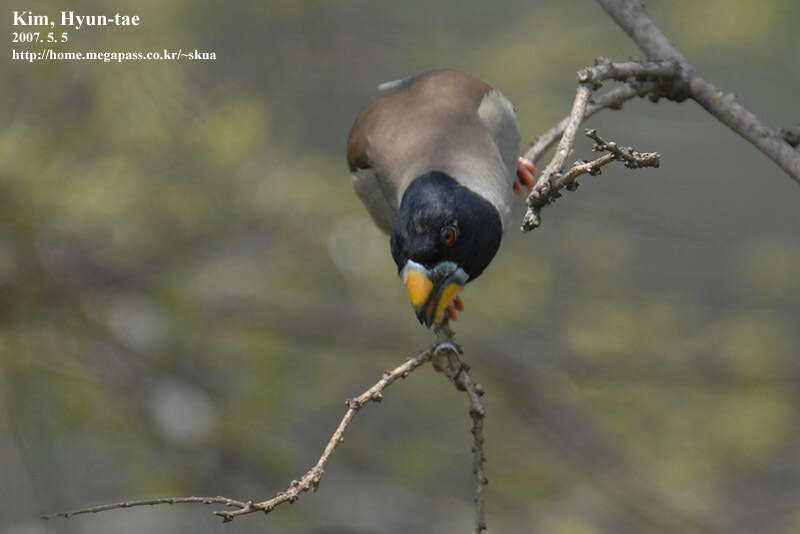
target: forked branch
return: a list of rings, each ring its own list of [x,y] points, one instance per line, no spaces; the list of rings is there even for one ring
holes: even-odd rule
[[[655,152],[641,153],[630,147],[621,147],[612,141],[606,141],[599,136],[595,130],[587,130],[585,135],[595,141],[593,152],[608,152],[596,159],[590,161],[586,160],[575,162],[571,168],[565,172],[554,177],[550,184],[550,188],[546,202],[551,203],[561,196],[560,189],[565,188],[569,191],[575,191],[578,186],[577,178],[585,173],[594,176],[601,174],[601,168],[614,161],[621,161],[628,169],[635,169],[647,167],[660,167],[660,154]]]
[[[572,148],[577,128],[583,120],[600,110],[607,108],[618,109],[626,101],[636,96],[649,96],[654,102],[663,97],[680,103],[690,97],[718,119],[755,146],[785,171],[792,178],[800,184],[800,127],[772,130],[734,99],[732,94],[724,94],[700,74],[698,70],[681,54],[647,14],[641,0],[597,0],[600,5],[633,40],[650,60],[645,62],[633,60],[613,64],[606,58],[599,58],[594,66],[587,67],[578,72],[578,89],[569,115],[534,141],[524,157],[535,163],[553,143],[560,139],[555,154],[538,179],[527,200],[527,207],[522,226],[524,232],[540,226],[540,209],[552,201],[551,189],[555,180],[559,180],[567,158]],[[608,92],[592,101],[592,94],[607,80],[625,82],[623,86]]]
[[[318,488],[326,467],[337,447],[342,443],[344,434],[361,408],[370,403],[382,401],[384,390],[400,378],[405,378],[412,372],[433,358],[437,369],[442,371],[458,389],[467,393],[470,403],[470,413],[473,423],[473,467],[476,483],[475,495],[476,511],[475,532],[479,534],[485,529],[484,510],[484,489],[486,478],[483,468],[484,459],[483,446],[483,422],[485,410],[480,398],[483,394],[483,388],[471,379],[468,367],[461,358],[461,349],[452,342],[450,331],[445,326],[436,344],[413,357],[394,369],[385,373],[374,385],[358,396],[346,401],[347,410],[326,445],[322,454],[313,467],[297,480],[293,480],[285,490],[278,493],[273,498],[259,501],[243,501],[220,496],[214,497],[172,497],[112,503],[44,516],[44,520],[59,517],[69,518],[77,515],[103,512],[111,510],[143,506],[192,503],[199,504],[219,504],[233,509],[212,512],[228,523],[237,517],[256,512],[269,513],[281,504],[294,502],[304,493]]]
[[[554,182],[564,183],[562,174],[567,158],[571,152],[578,127],[588,116],[606,107],[619,107],[625,101],[638,95],[650,94],[659,87],[653,80],[668,80],[678,77],[681,66],[675,61],[638,62],[632,61],[620,63],[612,63],[606,58],[598,58],[593,66],[587,67],[578,72],[578,87],[569,116],[534,142],[524,157],[532,161],[537,160],[554,140],[560,136],[560,140],[552,158],[539,177],[531,192],[526,199],[527,207],[522,226],[523,232],[539,227],[540,221],[539,211],[560,196],[558,187],[554,187]],[[610,80],[631,80],[628,85],[608,93],[599,99],[590,107],[589,102],[592,92],[601,87],[603,81]]]

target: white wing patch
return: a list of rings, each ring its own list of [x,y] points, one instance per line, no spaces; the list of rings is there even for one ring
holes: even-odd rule
[[[378,85],[377,90],[380,91],[385,91],[392,90],[402,85],[407,79],[398,79],[395,80],[384,82]]]
[[[382,92],[396,89],[409,84],[415,80],[423,77],[431,73],[441,71],[447,69],[436,68],[426,70],[411,76],[405,78],[384,82],[379,85],[377,89]]]

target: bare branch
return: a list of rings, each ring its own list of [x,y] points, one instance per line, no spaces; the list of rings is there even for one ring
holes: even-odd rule
[[[467,392],[470,404],[470,416],[472,420],[473,451],[473,470],[475,490],[474,500],[476,513],[474,534],[479,534],[486,529],[485,514],[485,488],[488,483],[488,479],[485,472],[485,464],[483,426],[486,411],[481,398],[484,394],[483,387],[471,379],[468,366],[461,357],[462,353],[461,347],[447,342],[452,340],[452,334],[446,321],[436,332],[444,341],[439,345],[440,349],[434,356],[433,364],[436,369],[442,372],[451,380],[458,390]]]
[[[595,145],[592,150],[600,152],[607,151],[614,155],[615,159],[624,161],[626,167],[632,169],[647,167],[659,167],[660,163],[660,155],[657,153],[640,153],[636,151],[631,147],[620,147],[613,141],[607,142],[598,135],[596,130],[592,129],[586,131],[586,136],[595,141]]]
[[[626,101],[638,96],[642,98],[660,88],[660,82],[655,84],[654,79],[671,79],[679,75],[679,65],[674,61],[644,63],[633,61],[621,63],[612,63],[606,58],[597,58],[595,66],[586,67],[578,72],[578,82],[583,83],[592,83],[592,90],[598,90],[600,82],[610,79],[625,80],[627,84],[599,96],[591,97],[586,107],[583,120],[587,119],[599,111],[607,108],[619,110]],[[530,148],[523,157],[535,163],[553,143],[560,139],[570,120],[571,114],[545,133],[533,140]]]
[[[485,416],[485,409],[480,398],[483,394],[483,388],[471,379],[468,367],[461,358],[461,349],[452,342],[452,333],[446,323],[437,330],[438,341],[430,348],[418,354],[393,370],[386,372],[378,382],[358,396],[346,401],[347,410],[332,435],[316,464],[298,480],[293,480],[287,489],[270,499],[258,502],[237,500],[224,497],[172,497],[112,503],[44,516],[43,520],[58,517],[69,518],[79,514],[96,513],[118,509],[165,504],[197,503],[202,504],[221,504],[235,509],[213,512],[223,518],[223,522],[228,522],[239,516],[257,512],[269,513],[284,502],[293,503],[304,493],[318,488],[325,469],[338,445],[343,442],[343,435],[361,408],[372,401],[380,403],[385,389],[400,378],[405,378],[416,369],[433,358],[437,359],[435,369],[442,371],[458,389],[467,393],[470,403],[470,415],[472,419],[473,449],[473,470],[475,474],[476,533],[480,534],[486,528],[484,516],[484,488],[487,482],[484,469],[483,436],[483,420]]]
[[[754,114],[736,102],[732,94],[726,95],[702,76],[675,47],[649,16],[640,0],[596,0],[603,8],[651,60],[675,60],[681,65],[681,75],[679,81],[661,89],[665,97],[680,101],[689,96],[734,131],[750,142],[782,168],[791,177],[800,184],[800,154],[780,132],[774,131],[761,122]]]
[[[551,196],[551,178],[561,172],[567,157],[571,151],[576,132],[585,114],[587,102],[592,91],[590,83],[584,82],[579,84],[572,108],[560,140],[553,157],[540,176],[527,198],[526,202],[528,206],[521,228],[525,231],[538,227],[540,223],[539,210],[548,203]]]
[[[637,80],[653,79],[664,80],[671,80],[679,75],[680,65],[675,61],[637,62],[612,63],[606,58],[597,58],[594,66],[585,68],[578,72],[578,87],[570,114],[563,122],[563,129],[559,126],[547,133],[544,142],[537,141],[525,157],[534,152],[531,159],[536,157],[545,150],[548,141],[558,135],[557,131],[561,128],[561,138],[552,159],[541,174],[526,200],[528,206],[523,220],[522,231],[528,231],[539,226],[540,222],[539,211],[559,195],[551,193],[552,181],[560,175],[572,147],[578,127],[588,115],[587,108],[592,91],[601,87],[601,82],[608,79],[624,79],[633,78]],[[631,85],[630,89],[614,93],[613,98],[605,99],[610,103],[619,104],[639,93]],[[540,150],[539,154],[534,153]]]
[[[486,529],[485,514],[485,488],[488,482],[485,470],[485,456],[483,448],[484,441],[483,432],[483,427],[486,411],[481,399],[484,391],[480,384],[473,382],[468,372],[468,366],[462,360],[462,368],[454,382],[459,389],[466,391],[470,402],[470,415],[473,421],[471,432],[473,436],[473,472],[475,484],[475,491],[474,500],[476,508],[476,521],[475,534],[479,534]]]
[[[607,58],[602,57],[595,59],[595,65],[581,69],[578,73],[578,83],[592,82],[594,90],[599,89],[602,81],[610,79],[621,81],[638,78],[644,78],[665,80],[677,77],[680,72],[680,64],[674,60],[643,62],[631,60],[627,62],[613,63]]]
[[[572,167],[563,174],[556,175],[550,183],[550,188],[542,206],[551,203],[561,196],[559,191],[564,188],[570,191],[576,190],[578,186],[577,178],[584,174],[595,176],[600,174],[602,167],[613,161],[622,161],[627,168],[634,169],[646,167],[660,167],[660,153],[641,153],[630,147],[621,147],[612,141],[606,141],[597,134],[596,130],[586,130],[586,136],[595,141],[594,151],[608,153],[592,161],[581,161],[574,163]]]
[[[605,154],[599,158],[589,161],[576,162],[569,170],[553,182],[553,188],[565,187],[569,190],[573,191],[577,189],[578,184],[577,179],[580,175],[587,174],[594,176],[599,175],[601,167],[615,160],[614,154]]]
[[[794,149],[800,144],[800,127],[773,131],[760,122],[752,113],[737,103],[732,95],[724,95],[702,76],[674,46],[648,16],[640,0],[596,0],[631,37],[648,56],[649,62],[633,61],[612,63],[606,58],[597,59],[594,66],[586,67],[578,72],[578,88],[570,115],[534,141],[524,158],[536,162],[557,139],[561,138],[553,157],[540,176],[526,201],[527,207],[521,230],[527,231],[540,226],[540,209],[559,196],[551,191],[553,179],[572,184],[560,175],[573,144],[578,125],[595,112],[608,107],[618,107],[631,98],[647,94],[654,100],[664,97],[679,102],[691,97],[721,121],[753,144],[774,161],[800,184],[800,151]],[[600,87],[602,82],[610,79],[627,82],[625,86],[613,90],[598,98],[593,105],[588,103],[592,92]],[[568,172],[582,174],[580,166]]]
[[[635,97],[643,97],[657,89],[657,84],[651,82],[639,84],[632,81],[622,86],[596,97],[590,98],[583,119],[587,119],[602,109],[610,109],[619,110],[625,102]],[[560,139],[569,121],[569,115],[546,132],[532,141],[530,148],[523,157],[535,163],[539,160],[542,156],[554,143]]]
[[[42,516],[42,519],[49,520],[58,517],[69,518],[78,515],[90,513],[97,513],[117,509],[165,504],[183,504],[187,503],[208,504],[221,504],[232,507],[240,508],[244,508],[249,504],[240,501],[220,496],[214,497],[200,497],[193,496],[189,497],[174,497],[143,500],[129,501],[102,505],[71,511]]]
[[[299,480],[293,480],[287,489],[271,499],[255,503],[248,502],[246,506],[234,511],[216,511],[215,514],[223,518],[223,522],[228,522],[239,516],[259,511],[268,513],[281,504],[286,502],[293,503],[298,499],[301,493],[317,489],[324,473],[325,468],[335,450],[343,440],[343,435],[360,409],[371,401],[378,402],[382,401],[382,394],[385,389],[399,378],[405,378],[414,370],[429,360],[446,343],[440,343],[435,346],[418,354],[393,370],[386,372],[378,382],[359,396],[346,401],[347,410],[327,444],[321,456],[315,465],[304,475]]]

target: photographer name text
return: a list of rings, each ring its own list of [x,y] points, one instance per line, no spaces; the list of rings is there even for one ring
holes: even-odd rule
[[[141,21],[139,15],[129,15],[118,13],[111,15],[81,15],[77,14],[73,11],[60,11],[60,26],[72,28],[79,31],[81,28],[114,26],[121,27],[139,26]],[[13,26],[25,27],[45,27],[54,28],[58,19],[54,19],[48,15],[38,14],[34,14],[32,11],[25,10],[21,11],[13,11],[12,16],[12,22]]]

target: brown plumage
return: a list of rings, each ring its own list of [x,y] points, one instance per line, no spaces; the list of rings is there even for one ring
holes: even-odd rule
[[[385,89],[361,111],[351,129],[347,149],[348,164],[353,175],[355,189],[378,226],[389,233],[406,187],[417,177],[429,171],[442,171],[491,203],[503,218],[507,215],[515,176],[519,138],[513,106],[500,93],[484,82],[468,74],[451,70],[434,70],[380,86]]]

